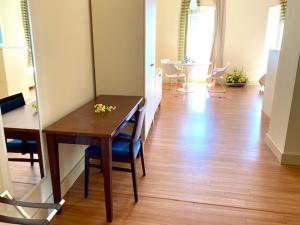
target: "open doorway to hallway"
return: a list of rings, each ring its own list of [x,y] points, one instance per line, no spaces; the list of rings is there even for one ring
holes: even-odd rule
[[[222,69],[226,72],[217,75],[215,81],[211,86],[217,84],[223,84],[233,82],[238,82],[242,83],[247,81],[251,85],[258,85],[261,77],[266,73],[266,69],[268,54],[266,49],[270,47],[269,41],[270,33],[277,32],[272,29],[268,28],[269,32],[266,32],[268,25],[268,19],[273,21],[273,25],[279,22],[277,17],[269,18],[269,11],[272,7],[280,10],[279,2],[276,0],[267,0],[262,2],[258,0],[250,1],[227,0],[225,5],[224,1],[204,0],[200,2],[200,6],[198,6],[198,1],[164,0],[157,0],[157,32],[156,65],[158,72],[162,67],[161,60],[169,59],[169,64],[171,76],[164,75],[164,82],[169,84],[169,89],[179,89],[188,79],[191,83],[198,82],[206,82],[216,68]],[[235,69],[239,77],[247,77],[237,80],[224,79],[225,75],[234,71]],[[221,14],[224,18],[219,22]],[[179,79],[173,77],[180,74]],[[184,29],[182,29],[182,22],[184,22]],[[179,81],[177,88],[176,81]],[[183,3],[188,5],[183,7]],[[182,20],[183,16],[187,20]],[[186,14],[182,13],[185,9]]]

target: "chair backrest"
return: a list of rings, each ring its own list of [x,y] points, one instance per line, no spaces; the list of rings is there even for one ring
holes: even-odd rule
[[[162,61],[161,59],[162,74],[165,75],[180,75],[180,74],[182,71],[178,68],[177,68],[175,63],[170,61],[169,59],[163,59]]]
[[[21,107],[25,105],[25,101],[22,93],[19,93],[2,99],[0,101],[0,106],[1,114],[4,114],[9,112],[17,108]]]
[[[229,61],[224,67],[214,69],[213,73],[212,71],[212,76],[215,77],[219,77],[223,75],[224,75],[225,71],[226,72],[230,65]]]
[[[146,106],[145,105],[137,111],[135,120],[135,124],[133,130],[133,143],[134,143],[140,138],[142,130],[145,114],[145,108]]]
[[[230,62],[227,62],[225,66],[222,68],[224,68],[224,72],[226,72],[228,69],[230,65]]]

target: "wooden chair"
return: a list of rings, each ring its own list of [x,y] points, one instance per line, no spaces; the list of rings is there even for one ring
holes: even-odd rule
[[[37,147],[38,149],[38,143],[34,140],[29,140],[9,139],[4,140],[6,141],[7,152],[12,153],[20,153],[24,155],[29,153],[29,158],[8,158],[9,161],[26,162],[30,162],[31,166],[33,166],[35,162],[38,162],[40,166],[41,175],[42,179],[44,176],[42,160],[40,156],[39,155],[39,159],[34,159],[34,154],[38,154]],[[22,107],[25,105],[25,101],[22,93],[19,93],[14,95],[4,98],[0,100],[0,105],[1,113],[2,115],[20,107]]]
[[[130,172],[132,175],[133,188],[134,192],[135,202],[138,202],[138,196],[136,176],[136,166],[135,161],[138,156],[140,156],[142,165],[143,175],[144,176],[146,175],[143,148],[141,136],[145,113],[145,106],[138,110],[133,121],[134,125],[133,131],[131,135],[129,134],[121,133],[114,138],[112,144],[112,160],[115,162],[129,163],[131,167],[130,168],[118,167],[113,167],[113,170],[116,170],[126,172]],[[89,168],[94,167],[102,169],[101,149],[100,146],[89,146],[85,151],[85,197],[89,196],[88,195],[89,183]],[[90,159],[99,159],[101,164],[92,164]]]

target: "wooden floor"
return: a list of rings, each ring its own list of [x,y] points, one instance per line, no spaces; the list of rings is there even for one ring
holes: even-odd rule
[[[35,185],[39,183],[41,179],[39,165],[38,163],[34,163],[34,166],[30,166],[30,162],[19,162],[9,161],[8,163],[10,176],[11,176],[13,191],[14,198],[19,199],[23,197],[33,189]],[[16,153],[8,153],[8,157],[11,158],[28,158],[28,154],[24,156],[20,154]]]
[[[9,161],[8,163],[10,176],[12,181],[13,195],[15,199],[20,199],[23,197],[33,189],[40,181],[41,180],[39,164],[35,162],[33,167],[32,168],[29,162],[19,162]],[[35,87],[31,87],[29,90],[30,96],[26,103],[36,101],[36,96]],[[29,158],[29,154],[23,155],[19,153],[8,153],[8,158]]]
[[[300,167],[292,166],[281,166],[266,145],[264,139],[268,124],[268,120],[261,114],[262,98],[259,94],[258,87],[250,86],[242,89],[228,89],[225,98],[208,98],[204,88],[199,88],[199,92],[186,95],[181,94],[171,90],[164,90],[164,94],[160,109],[157,113],[154,125],[145,145],[145,151],[147,175],[144,179],[141,174],[140,162],[138,162],[139,186],[140,201],[134,204],[130,174],[113,171],[114,219],[112,224],[145,225],[156,224],[201,225],[300,225]],[[89,198],[85,199],[83,195],[83,179],[82,175],[65,197],[67,203],[61,215],[56,217],[52,224],[100,225],[105,223],[105,215],[102,176],[98,170],[93,170]]]

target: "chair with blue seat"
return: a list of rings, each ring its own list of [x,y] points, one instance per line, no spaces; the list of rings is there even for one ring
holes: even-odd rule
[[[138,197],[136,171],[136,157],[140,156],[142,165],[143,175],[144,176],[146,175],[144,159],[143,145],[142,142],[141,135],[145,113],[145,106],[138,110],[135,116],[135,120],[132,120],[134,123],[132,134],[121,133],[114,138],[112,144],[112,161],[117,162],[126,163],[130,163],[130,168],[118,167],[114,167],[111,169],[126,172],[130,172],[132,175],[133,188],[134,192],[135,202],[138,202]],[[92,167],[100,168],[102,171],[102,163],[101,148],[98,146],[89,146],[85,152],[85,197],[89,196],[88,195],[89,183],[89,168]],[[90,163],[91,159],[99,159],[101,164],[96,164]]]
[[[25,101],[22,93],[20,93],[10,96],[7,97],[0,100],[0,104],[1,112],[2,115],[11,111],[17,108],[21,107],[25,105]]]
[[[32,167],[34,164],[34,162],[38,162],[40,165],[41,177],[45,176],[44,175],[41,160],[43,159],[34,159],[34,154],[38,154],[37,151],[37,142],[34,140],[30,140],[10,139],[6,139],[6,142],[7,152],[12,153],[20,153],[24,155],[29,153],[30,157],[28,158],[8,158],[9,161],[26,162],[30,162]],[[8,113],[16,109],[25,105],[25,101],[22,93],[20,93],[7,97],[0,100],[0,107],[1,113],[2,115],[6,113]]]
[[[34,140],[27,140],[11,139],[7,139],[6,142],[7,152],[12,153],[21,153],[22,155],[29,154],[30,156],[30,158],[8,158],[9,161],[26,162],[30,162],[32,167],[34,164],[34,162],[39,162],[39,160],[38,159],[34,159],[34,154],[36,154],[37,144],[38,143]]]

